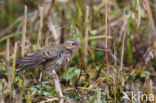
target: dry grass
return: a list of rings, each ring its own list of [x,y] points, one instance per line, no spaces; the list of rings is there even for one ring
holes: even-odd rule
[[[18,103],[22,102],[33,103],[59,102],[59,93],[55,89],[60,90],[64,96],[63,100],[67,103],[105,103],[110,102],[119,103],[123,102],[127,103],[133,101],[122,101],[123,91],[132,91],[136,93],[141,92],[147,94],[154,94],[156,99],[155,81],[156,79],[155,37],[155,2],[146,0],[101,0],[103,1],[95,0],[74,0],[72,1],[66,0],[62,2],[58,2],[61,0],[55,0],[33,1],[27,0],[25,1],[5,2],[5,6],[0,4],[1,8],[0,11],[6,12],[1,14],[0,13],[0,18],[2,22],[0,25],[0,41],[1,45],[0,50],[0,103]],[[39,69],[40,67],[33,68],[20,73],[16,72],[16,60],[28,55],[43,47],[51,45],[53,43],[62,43],[67,40],[72,38],[80,39],[82,48],[79,51],[69,67],[56,71],[60,79],[60,84],[56,81],[58,83],[52,83],[52,79],[50,76],[46,75]],[[56,84],[60,85],[61,88],[55,88]]]

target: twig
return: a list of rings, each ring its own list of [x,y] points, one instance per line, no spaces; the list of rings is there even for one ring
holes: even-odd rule
[[[24,9],[24,23],[22,32],[22,36],[21,47],[21,54],[23,58],[25,51],[24,53],[25,45],[26,37],[26,33],[27,19],[27,6],[25,4]]]
[[[59,36],[56,30],[50,17],[48,19],[49,23],[48,24],[49,30],[50,30],[53,37],[56,42],[58,43],[59,39],[58,41]]]
[[[154,21],[152,13],[150,8],[149,1],[148,0],[144,0],[144,3],[147,9],[147,12],[150,24],[152,31],[152,37],[153,49],[156,50],[156,30],[155,21]]]
[[[64,41],[64,31],[65,25],[64,27],[65,23],[65,12],[63,8],[62,13],[62,19],[61,28],[62,26],[61,30],[60,39],[60,43],[63,43]],[[61,68],[61,70],[62,70],[62,69]]]
[[[5,52],[6,56],[5,58],[8,71],[9,73],[9,67],[10,55],[10,39],[7,39],[6,44],[6,54]]]
[[[124,69],[123,68],[123,61],[124,51],[125,41],[125,37],[127,30],[126,29],[128,22],[129,16],[130,18],[130,12],[129,14],[125,16],[125,21],[122,28],[120,33],[123,33],[122,44],[121,58],[120,61],[120,70]]]
[[[58,102],[58,98],[54,98],[52,99],[48,99],[44,101],[39,102],[39,103],[43,103],[52,102],[57,100]]]
[[[111,52],[110,51],[112,50],[107,49],[103,49],[94,47],[89,47],[94,49],[97,50],[106,52],[105,51]]]
[[[105,1],[105,9],[106,7],[105,14],[105,33],[106,37],[108,36],[108,18],[107,20],[108,14],[108,9],[107,5],[108,1],[106,0]],[[108,47],[108,38],[106,38],[105,39],[105,50],[106,48],[105,54],[105,58],[107,70],[109,70],[108,67],[108,63],[109,65],[108,60],[109,56],[109,52],[107,51]]]
[[[111,56],[114,58],[114,64],[116,67],[118,59],[116,56],[117,52],[116,51],[115,41],[114,44],[114,55]]]
[[[51,12],[51,9],[53,8],[55,1],[56,0],[51,0],[53,1],[50,0],[50,2],[51,4],[49,8],[47,14],[46,12],[46,16],[45,16],[43,21],[45,21],[47,19]],[[47,5],[46,4],[46,6],[47,6]]]
[[[17,42],[15,42],[14,50],[13,59],[12,72],[12,81],[14,81],[15,77],[15,72],[16,60],[17,47]]]
[[[49,39],[50,35],[49,37],[50,30],[49,32],[48,30],[45,36],[45,47],[49,46]]]
[[[61,88],[60,84],[59,77],[56,75],[58,79],[53,78],[54,80],[56,90],[60,98],[60,102],[58,103],[63,103],[64,102],[64,98]],[[56,74],[55,70],[54,69],[53,73]]]
[[[107,28],[108,30],[107,23],[108,25],[107,20],[107,10],[108,12],[107,7],[107,0],[105,0],[105,4],[106,8],[105,13],[105,34],[107,38],[108,33]],[[108,44],[108,40],[109,39],[105,38],[106,42],[105,40],[105,47],[107,50]]]
[[[60,83],[59,78],[56,73],[55,70],[52,70],[52,73],[47,71],[46,73],[47,73],[53,77],[54,82],[57,94],[58,94],[60,99],[59,103],[64,103],[64,97],[62,92]]]
[[[17,46],[17,42],[15,42],[14,51],[13,58],[12,71],[12,76],[10,84],[8,87],[9,87],[9,96],[10,102],[12,102],[13,94],[12,87],[13,89],[13,84],[15,77],[15,72],[16,58]]]
[[[17,36],[21,35],[21,32],[15,32],[17,33],[12,33],[1,38],[0,41],[1,42],[2,42],[15,36]]]
[[[137,24],[137,28],[138,30],[140,26],[141,16],[141,9],[140,4],[140,0],[137,0],[138,10],[138,20]]]
[[[21,20],[22,22],[22,20],[24,16],[21,16],[15,20],[10,26],[1,31],[0,32],[0,37],[4,36],[5,34],[11,32],[11,29],[14,29],[12,28],[16,26],[15,25],[19,23]],[[30,19],[35,17],[33,16],[36,16],[38,12],[39,11],[35,11],[30,13],[29,12],[28,17]]]
[[[144,0],[144,3],[147,9],[147,12],[149,19],[150,24],[153,32],[156,32],[156,27],[155,26],[153,17],[150,7],[148,0]]]
[[[62,20],[61,25],[62,29],[61,27],[60,41],[61,44],[64,43],[65,30],[65,12],[63,8],[62,11]],[[64,68],[61,68],[61,72],[64,72]]]
[[[121,65],[120,70],[124,69],[123,68],[123,61],[124,51],[125,39],[126,31],[123,33],[122,46],[121,56],[120,67]]]
[[[85,36],[84,51],[84,65],[85,73],[87,68],[88,62],[88,26],[89,12],[89,6],[86,6],[86,16],[85,21],[86,25]]]
[[[82,42],[86,42],[84,41],[89,40],[100,39],[105,38],[112,39],[112,37],[111,36],[101,35],[103,36],[99,35],[101,36],[91,36],[86,39],[87,40],[82,40]]]
[[[22,35],[21,48],[21,56],[24,57],[25,52],[25,48],[26,36],[26,32],[27,28],[26,30],[27,26],[27,7],[25,4],[24,9],[24,19],[23,24]],[[23,83],[22,81],[23,84],[23,88],[20,92],[21,96],[23,95],[25,86],[24,83],[25,81],[23,72],[22,72],[19,74],[23,77],[22,78]]]
[[[8,83],[10,87],[8,88],[11,88],[11,72],[9,66],[10,68],[9,64],[10,58],[10,41],[11,40],[7,39],[6,44],[6,64],[8,72]]]
[[[23,16],[18,18],[10,25],[10,26],[1,31],[0,32],[0,37],[4,36],[5,34],[10,32],[13,27],[15,27],[16,24],[22,20]]]
[[[39,25],[38,37],[37,42],[38,49],[40,49],[41,36],[42,32],[43,22],[43,7],[40,7],[39,10],[39,14],[40,18]]]

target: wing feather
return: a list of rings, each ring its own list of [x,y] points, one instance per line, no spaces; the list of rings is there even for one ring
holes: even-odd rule
[[[62,50],[61,47],[62,49],[61,45],[55,45],[53,46],[47,47],[43,49],[41,49],[41,50],[37,52],[32,55],[26,57],[20,60],[17,60],[16,63],[22,63],[23,65],[17,67],[16,69],[18,69],[18,71],[21,71],[25,69],[31,68],[38,65],[50,60],[52,60],[57,57],[58,53],[59,55]]]

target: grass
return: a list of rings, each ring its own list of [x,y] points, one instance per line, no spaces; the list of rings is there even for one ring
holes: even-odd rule
[[[154,28],[155,26],[155,15],[154,8],[151,4],[156,2],[144,0],[143,1],[135,0],[129,0],[125,1],[119,0],[114,1],[112,0],[104,0],[100,1],[96,0],[87,1],[79,0],[67,1],[63,3],[56,1],[49,1],[50,3],[36,1],[30,2],[28,6],[24,6],[28,1],[18,0],[20,1],[10,2],[3,1],[7,4],[1,4],[1,10],[5,13],[0,14],[0,18],[2,22],[0,25],[0,41],[1,45],[0,50],[0,103],[20,103],[22,102],[31,103],[59,102],[59,97],[55,90],[55,87],[51,77],[45,75],[43,81],[39,82],[41,67],[37,67],[18,73],[16,70],[16,60],[35,52],[37,50],[46,46],[50,45],[55,42],[59,43],[72,38],[78,38],[81,43],[81,48],[69,67],[63,69],[65,71],[57,70],[60,80],[60,82],[66,103],[106,103],[110,102],[117,103],[125,102],[126,103],[136,101],[130,100],[131,101],[122,100],[123,92],[127,91],[131,91],[136,93],[140,92],[148,95],[153,94],[156,101],[155,82],[156,75],[155,64],[155,58],[154,56],[155,50],[152,45],[154,44],[155,39],[148,38],[153,36],[150,31],[155,32]]]

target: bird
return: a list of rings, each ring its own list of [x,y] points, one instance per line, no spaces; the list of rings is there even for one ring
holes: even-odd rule
[[[46,71],[54,70],[69,66],[70,63],[76,54],[77,51],[81,48],[80,43],[80,41],[76,39],[71,39],[73,40],[68,40],[61,44],[54,44],[50,46],[44,48],[38,51],[31,55],[27,56],[22,59],[16,61],[17,64],[19,64],[21,65],[15,68],[19,71],[18,72],[31,68],[41,65],[46,69]]]

